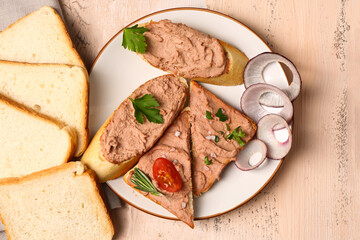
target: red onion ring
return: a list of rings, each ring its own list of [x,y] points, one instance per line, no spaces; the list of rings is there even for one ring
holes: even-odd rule
[[[280,62],[284,64],[289,68],[292,73],[293,77],[292,83],[288,86],[281,89],[289,98],[291,102],[296,99],[300,92],[301,86],[301,78],[299,73],[294,64],[290,60],[283,56],[279,54],[270,52],[266,52],[260,54],[249,60],[245,67],[243,75],[245,89],[255,84],[262,83],[266,83],[263,76],[263,72],[267,65],[273,62]],[[266,106],[279,107],[278,99],[275,99],[264,97],[261,99],[261,103]]]
[[[284,105],[278,114],[282,117],[288,122],[292,119],[293,113],[293,106],[290,100],[285,93],[276,87],[265,83],[261,83],[259,84],[255,84],[246,89],[241,98],[241,102],[240,103],[242,111],[248,116],[256,122],[257,122],[264,116],[272,113],[263,108],[259,101],[262,95],[271,92],[280,96]]]
[[[258,123],[257,138],[265,143],[267,147],[267,157],[274,159],[281,159],[287,155],[291,148],[292,142],[292,135],[289,126],[285,120],[281,116],[274,114],[270,114],[263,117]],[[275,137],[274,129],[278,130],[286,128],[288,132],[288,138],[285,142],[281,142]],[[281,125],[284,128],[280,128]]]
[[[266,158],[267,153],[267,149],[266,144],[262,141],[258,139],[253,139],[245,145],[243,149],[241,150],[237,156],[237,160],[235,162],[235,166],[239,169],[243,171],[247,171],[252,170],[258,167],[263,163]],[[260,158],[256,163],[252,164],[251,161],[252,157],[259,152],[260,154]]]

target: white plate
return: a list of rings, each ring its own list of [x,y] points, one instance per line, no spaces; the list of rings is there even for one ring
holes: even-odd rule
[[[134,53],[124,49],[122,45],[123,34],[121,30],[103,49],[98,56],[92,68],[90,76],[90,110],[89,119],[91,137],[96,132],[108,117],[131,92],[144,82],[166,73],[151,66],[142,60]],[[200,219],[216,216],[227,212],[239,206],[253,197],[271,180],[283,161],[267,160],[260,168],[247,172],[243,172],[237,169],[233,163],[229,164],[223,172],[220,181],[214,184],[210,190],[195,200],[195,218]],[[251,58],[262,52],[270,51],[269,47],[253,32],[239,22],[225,15],[207,10],[190,8],[182,8],[161,11],[144,17],[128,25],[131,26],[138,23],[144,23],[153,20],[169,19],[175,22],[181,22],[235,46]],[[126,202],[146,212],[160,217],[175,218],[171,213],[134,191],[121,178],[107,182],[109,187]],[[201,84],[206,88],[232,106],[238,109],[240,98],[244,90],[244,85],[230,87]],[[266,69],[264,73],[266,80],[279,86],[287,84],[286,78],[279,64],[273,64]]]

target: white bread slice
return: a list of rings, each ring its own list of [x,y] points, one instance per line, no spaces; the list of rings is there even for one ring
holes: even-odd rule
[[[23,107],[0,95],[0,178],[13,177],[18,177],[55,166],[62,164],[68,161],[73,154],[76,144],[76,134],[68,127],[64,125]]]
[[[239,111],[228,105],[212,93],[204,88],[195,81],[191,81],[190,86],[191,129],[192,155],[193,160],[192,164],[193,176],[193,190],[194,196],[198,196],[211,188],[215,181],[220,179],[220,175],[222,171],[230,161],[236,160],[236,156],[243,147],[238,144],[236,140],[226,139],[226,136],[239,126],[246,135],[241,139],[246,143],[250,141],[256,132],[257,127],[254,121]],[[215,114],[221,107],[228,119],[223,122],[218,119]],[[206,111],[212,113],[213,119],[208,119],[205,117]],[[212,162],[210,165],[205,164],[205,156]],[[210,136],[218,136],[218,141],[211,140]]]
[[[77,134],[77,149],[74,156],[80,156],[85,150],[87,146],[89,136],[87,123],[88,109],[88,78],[87,71],[82,67],[59,64],[33,64],[3,61],[0,60],[0,94],[38,112],[62,122],[75,130]]]
[[[231,45],[225,42],[218,40],[224,49],[227,60],[227,64],[225,72],[221,75],[217,77],[201,78],[203,77],[192,78],[190,79],[198,81],[212,84],[217,85],[230,86],[243,84],[243,72],[246,65],[249,60],[245,54],[238,49]],[[149,24],[156,23],[156,21],[152,21],[147,23],[139,24],[139,27],[147,27]],[[142,59],[150,64],[144,57],[142,54],[138,54]],[[174,74],[173,72],[169,71],[167,72]],[[189,78],[186,76],[180,76],[182,77]]]
[[[87,169],[79,162],[70,162],[59,166],[28,175],[22,178],[10,178],[0,180],[0,219],[4,223],[7,235],[9,240],[25,239],[30,240],[46,240],[50,239],[57,240],[73,239],[82,240],[110,240],[114,234],[114,229],[105,205],[98,185],[96,181],[96,176],[91,170]]]
[[[108,161],[103,155],[101,149],[101,136],[102,136],[115,113],[120,109],[127,106],[129,100],[127,97],[110,116],[100,128],[95,135],[83,155],[81,161],[90,168],[95,171],[101,182],[105,182],[119,177],[123,175],[135,165],[143,153],[135,156],[118,164]],[[157,124],[158,128],[161,129],[161,133],[150,145],[149,150],[156,141],[173,121],[184,106],[188,95],[188,88],[187,81],[182,78],[177,78],[179,82],[177,83],[179,87],[177,95],[171,96],[171,103],[175,105],[177,106],[170,112],[165,113],[170,116],[171,121],[165,122],[162,124]],[[171,81],[165,78],[173,78],[173,75],[165,75],[149,80],[137,88],[129,97],[134,98],[138,97],[139,92],[148,91],[149,86],[157,86],[159,80]],[[137,124],[133,115],[135,111],[131,108],[128,112],[133,120],[135,125]],[[160,93],[157,97],[158,102],[164,102]],[[169,97],[169,93],[165,90],[166,97]],[[129,138],[134,136],[125,136]],[[146,134],[152,134],[151,132]]]
[[[36,11],[29,14],[8,27],[8,28],[0,32],[0,59],[5,60],[21,62],[38,63],[59,63],[75,65],[85,67],[80,57],[75,49],[69,36],[63,21],[54,8],[45,6]]]
[[[148,169],[144,169],[144,165],[153,164],[155,160],[163,155],[170,161],[175,161],[174,165],[182,177],[182,188],[177,192],[168,194],[168,193],[158,188],[165,196],[156,196],[139,190],[134,188],[135,185],[130,181],[133,170],[131,170],[124,175],[124,181],[136,190],[151,200],[160,205],[176,216],[182,221],[192,228],[194,228],[194,224],[193,219],[194,219],[193,200],[192,188],[191,167],[190,144],[190,125],[189,121],[190,113],[190,109],[187,107],[167,130],[157,143],[151,150],[141,157],[137,165],[135,166],[149,176],[152,182],[157,181],[153,179],[152,168]],[[180,132],[180,136],[175,136],[176,131]],[[184,178],[187,174],[187,182]],[[185,198],[181,195],[186,193]],[[183,204],[186,200],[186,204],[184,207]],[[152,161],[149,163],[144,161]]]

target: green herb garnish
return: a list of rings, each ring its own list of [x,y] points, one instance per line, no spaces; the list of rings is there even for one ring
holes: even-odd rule
[[[130,181],[137,186],[134,187],[134,188],[158,196],[163,196],[163,194],[158,191],[150,180],[144,172],[139,169],[135,167],[134,170],[133,174],[131,177]]]
[[[146,42],[145,38],[143,35],[143,33],[148,31],[148,29],[144,27],[140,27],[139,28],[137,24],[132,27],[124,29],[122,46],[126,49],[128,49],[131,51],[135,51],[139,53],[145,53],[147,45]]]
[[[217,131],[222,135],[225,133],[222,131]]]
[[[219,137],[215,135],[215,141],[216,143],[219,142]]]
[[[230,131],[230,127],[229,127],[228,123],[226,123],[226,127],[227,131]]]
[[[135,117],[138,122],[142,124],[143,124],[144,120],[144,115],[150,122],[159,123],[163,123],[163,119],[161,115],[160,116],[160,111],[161,110],[154,108],[159,106],[159,104],[154,97],[150,94],[146,94],[142,97],[134,100],[130,98],[129,98],[135,110]]]
[[[222,108],[219,108],[216,114],[214,115],[216,116],[220,119],[219,120],[223,122],[227,120],[229,118],[227,116],[223,114],[223,112]]]
[[[244,146],[245,145],[245,141],[242,139],[240,138],[245,137],[245,134],[240,127],[240,126],[238,127],[232,131],[233,132],[229,134],[224,138],[229,139],[233,139],[237,141],[240,146]]]
[[[210,115],[212,114],[208,111],[206,111],[206,117],[207,119],[211,120],[214,118]]]
[[[208,156],[205,156],[204,161],[206,165],[208,165],[212,164],[212,160],[211,159],[209,160]]]

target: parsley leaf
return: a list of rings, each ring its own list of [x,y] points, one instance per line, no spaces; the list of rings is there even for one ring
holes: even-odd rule
[[[222,131],[217,131],[222,135],[225,133]]]
[[[219,120],[223,122],[227,120],[229,118],[227,116],[223,114],[223,112],[222,107],[221,109],[220,107],[215,115],[219,118]]]
[[[216,134],[215,136],[215,141],[216,143],[219,142],[219,138]]]
[[[245,136],[245,134],[240,127],[240,126],[238,127],[232,131],[233,132],[229,134],[224,138],[229,139],[233,139],[237,141],[240,146],[244,146],[246,144],[244,140],[240,138],[246,137]]]
[[[159,104],[154,97],[150,94],[146,94],[142,97],[134,100],[130,98],[129,98],[132,103],[133,106],[135,111],[135,117],[137,121],[141,124],[143,124],[144,120],[144,115],[150,122],[159,123],[163,123],[163,119],[161,115],[160,116],[160,111],[161,110],[154,108],[159,106]]]
[[[206,118],[211,120],[212,119],[214,118],[212,117],[210,112],[208,111],[206,111]]]
[[[212,164],[212,160],[211,159],[209,160],[208,156],[205,156],[204,161],[206,165],[208,165]]]
[[[147,45],[146,42],[145,38],[143,35],[143,33],[148,31],[148,29],[144,27],[140,27],[139,28],[137,24],[132,27],[128,28],[125,28],[123,34],[123,40],[122,45],[125,49],[129,49],[131,51],[135,51],[139,53],[145,53]]]

